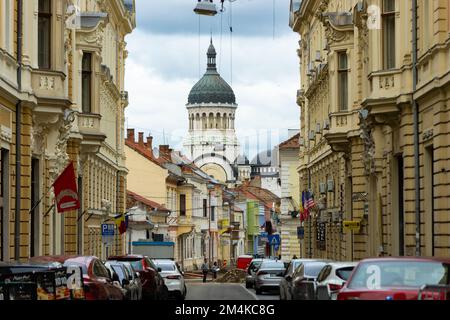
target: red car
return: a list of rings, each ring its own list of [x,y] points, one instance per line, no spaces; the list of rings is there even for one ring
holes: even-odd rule
[[[34,257],[29,260],[32,262],[40,263],[47,262],[58,262],[66,266],[76,266],[81,267],[83,275],[84,292],[86,300],[123,300],[124,296],[121,289],[114,285],[113,282],[112,276],[101,260],[93,256],[42,256],[40,257]]]
[[[132,266],[139,274],[141,279],[142,285],[142,293],[143,299],[148,300],[164,300],[168,299],[169,292],[167,287],[164,282],[164,280],[159,273],[160,270],[156,267],[148,257],[141,255],[126,255],[122,256],[112,256],[107,259],[110,261],[112,260],[117,261],[125,261],[130,262]]]
[[[421,288],[426,285],[431,286],[439,285],[446,286],[450,284],[450,259],[410,257],[403,257],[401,258],[381,258],[367,259],[360,262],[354,270],[348,281],[338,295],[338,300],[418,300]]]

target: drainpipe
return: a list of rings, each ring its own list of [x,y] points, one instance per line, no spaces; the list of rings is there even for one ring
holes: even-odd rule
[[[16,169],[16,183],[15,206],[15,235],[14,252],[16,261],[20,261],[20,224],[21,202],[21,142],[22,144],[21,137],[22,132],[21,128],[22,116],[21,114],[22,110],[22,102],[20,98],[16,105]],[[17,0],[17,65],[18,63],[17,72],[17,78],[18,92],[20,93],[22,89],[22,22],[23,4],[22,0]]]
[[[412,103],[414,127],[414,142],[415,176],[415,227],[416,231],[415,238],[415,253],[417,257],[421,255],[420,239],[421,241],[420,232],[420,223],[421,225],[420,216],[420,175],[419,142],[419,123],[418,104],[414,97],[414,95],[417,89],[417,0],[413,0],[412,3],[413,6],[412,11],[412,52],[413,87],[413,94]]]

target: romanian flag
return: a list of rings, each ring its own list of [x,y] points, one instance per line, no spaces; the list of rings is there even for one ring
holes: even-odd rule
[[[116,225],[120,235],[121,235],[126,232],[126,231],[128,227],[128,217],[125,216],[125,214],[121,214],[113,218]]]
[[[299,210],[300,214],[300,221],[303,222],[304,220],[304,214],[305,210],[303,204],[303,196],[304,192],[302,192],[302,195],[300,201],[300,205],[298,206],[300,206]]]

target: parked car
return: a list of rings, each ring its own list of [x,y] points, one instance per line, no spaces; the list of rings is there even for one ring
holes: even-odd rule
[[[255,284],[254,287],[257,294],[261,294],[263,291],[268,290],[278,289],[279,286],[285,272],[285,267],[283,261],[268,260],[264,260],[258,270],[256,274]]]
[[[338,300],[418,300],[420,289],[425,285],[441,285],[448,286],[450,283],[450,259],[432,258],[410,257],[395,258],[391,257],[387,258],[381,258],[367,259],[360,262],[356,267],[345,286],[338,294]]]
[[[168,297],[168,289],[158,271],[158,268],[154,264],[148,257],[141,255],[124,255],[122,256],[110,256],[107,260],[123,261],[130,262],[134,269],[139,272],[141,278],[142,284],[143,299],[150,300],[166,300]]]
[[[166,259],[155,259],[153,261],[157,268],[161,270],[160,273],[163,278],[166,285],[169,291],[169,295],[181,300],[185,299],[187,292],[183,271],[182,273],[179,269],[179,267],[174,261]]]
[[[331,261],[321,260],[315,260],[317,261],[310,260],[310,261],[302,261],[295,271],[292,277],[292,282],[291,295],[293,300],[315,300],[315,286],[317,277],[319,273],[326,264]]]
[[[0,300],[65,300],[76,299],[67,285],[67,279],[69,276],[65,267],[59,263],[16,263],[18,262],[4,263],[0,262]]]
[[[138,300],[138,288],[136,283],[131,281],[131,276],[129,272],[125,266],[121,263],[117,261],[106,261],[105,265],[113,275],[118,277],[119,282],[118,280],[117,284],[122,290],[126,300]]]
[[[122,290],[113,284],[113,281],[119,279],[113,279],[113,275],[110,273],[101,260],[94,256],[42,256],[40,257],[34,257],[30,259],[31,262],[40,263],[46,263],[56,262],[60,263],[64,266],[77,266],[81,268],[83,281],[83,287],[86,300],[123,300],[124,296]]]
[[[313,261],[320,261],[316,259],[294,259],[286,266],[286,270],[282,280],[281,279],[280,286],[280,300],[292,300],[292,293],[293,277],[295,272],[297,268],[302,262]]]
[[[247,274],[245,284],[246,284],[246,288],[252,288],[254,285],[256,277],[256,273],[261,265],[264,259],[253,259],[247,269]]]
[[[316,289],[316,294],[317,300],[336,300],[338,292],[342,289],[345,283],[349,278],[352,272],[357,264],[357,262],[332,262],[324,266],[320,272],[317,278]]]
[[[135,300],[142,300],[142,283],[139,274],[133,267],[130,262],[123,261],[119,261],[127,270],[129,274],[129,279],[130,283],[134,285],[137,289],[137,299]]]

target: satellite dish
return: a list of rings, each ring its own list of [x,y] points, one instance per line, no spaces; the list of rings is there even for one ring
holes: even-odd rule
[[[159,149],[155,147],[153,150],[153,154],[155,158],[159,158],[160,155],[159,150]]]

